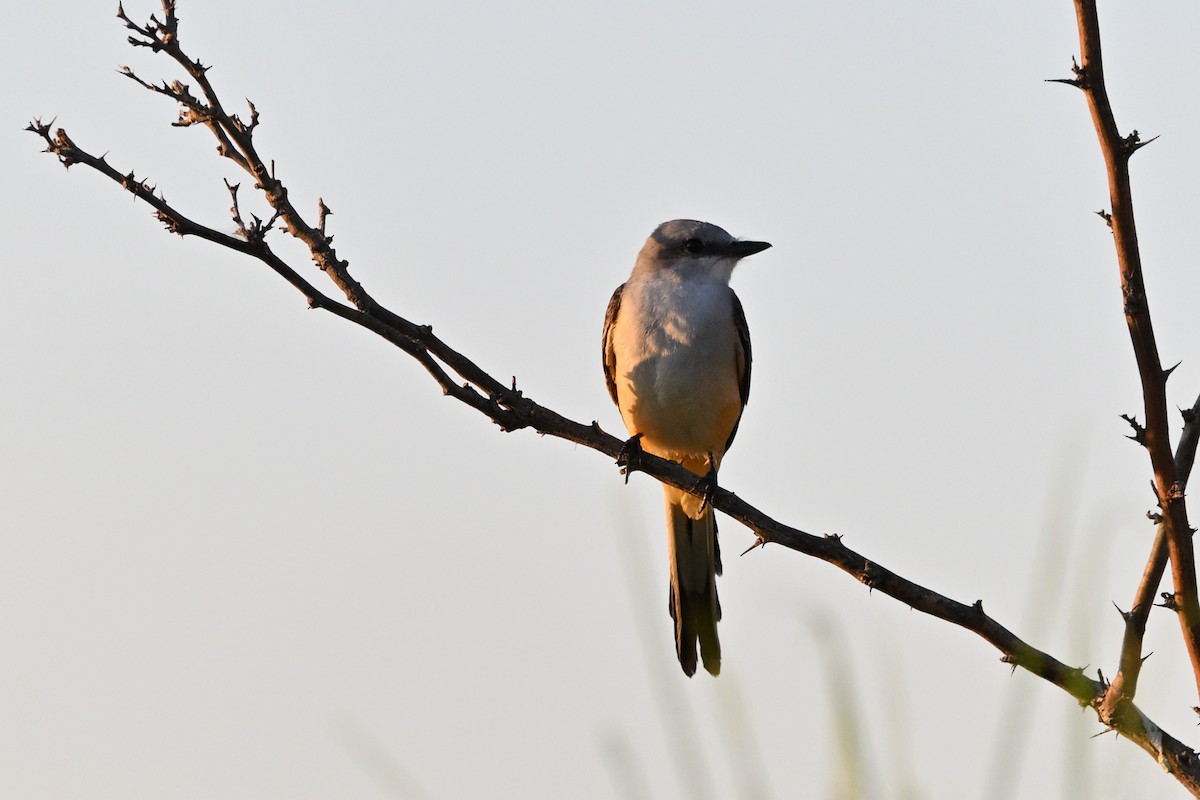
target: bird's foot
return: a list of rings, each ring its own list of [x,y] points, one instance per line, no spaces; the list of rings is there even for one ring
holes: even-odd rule
[[[712,506],[718,486],[714,455],[710,452],[708,456],[708,472],[697,480],[693,486],[693,491],[699,494],[701,499],[700,514]]]
[[[625,483],[628,484],[630,474],[640,468],[641,458],[644,452],[640,444],[643,434],[637,432],[626,441],[618,455],[616,462],[625,478]]]

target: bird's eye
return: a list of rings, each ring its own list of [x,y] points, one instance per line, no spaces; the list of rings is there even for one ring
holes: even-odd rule
[[[683,249],[690,254],[698,254],[703,252],[705,248],[704,243],[700,240],[696,238],[690,238],[684,242]]]

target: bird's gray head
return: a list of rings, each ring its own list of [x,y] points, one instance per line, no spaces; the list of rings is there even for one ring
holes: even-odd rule
[[[639,255],[634,272],[655,272],[667,270],[678,274],[680,278],[701,277],[728,282],[734,267],[740,259],[771,247],[767,242],[738,240],[723,229],[710,223],[692,220],[673,220],[662,224],[649,236]]]

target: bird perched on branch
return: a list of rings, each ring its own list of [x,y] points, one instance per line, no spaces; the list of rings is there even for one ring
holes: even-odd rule
[[[631,436],[623,456],[628,475],[640,450],[678,462],[698,476],[697,487],[706,496],[715,491],[717,470],[736,433],[750,391],[751,345],[742,305],[728,283],[740,259],[771,247],[767,242],[738,240],[713,223],[676,219],[658,226],[643,245],[628,281],[616,289],[608,305],[603,332],[603,363],[608,389]],[[697,669],[697,643],[704,668],[715,676],[720,671],[720,645],[715,626],[721,616],[715,581],[722,569],[712,506],[703,498],[664,484],[669,538],[670,585],[669,610],[675,625],[676,652],[684,672],[691,677]]]

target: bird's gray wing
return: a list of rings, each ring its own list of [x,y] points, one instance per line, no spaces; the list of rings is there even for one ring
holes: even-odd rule
[[[749,330],[743,307],[736,294],[731,292],[733,317],[738,339],[735,356],[735,367],[737,371],[740,395],[743,409],[748,402],[751,381],[752,351]],[[740,414],[725,444],[726,452],[735,438],[740,422]]]
[[[618,403],[618,398],[615,377],[615,356],[612,341],[613,328],[619,312],[622,294],[626,284],[622,284],[614,292],[607,307],[604,322],[602,338],[602,359],[606,382],[609,393],[614,403]]]

